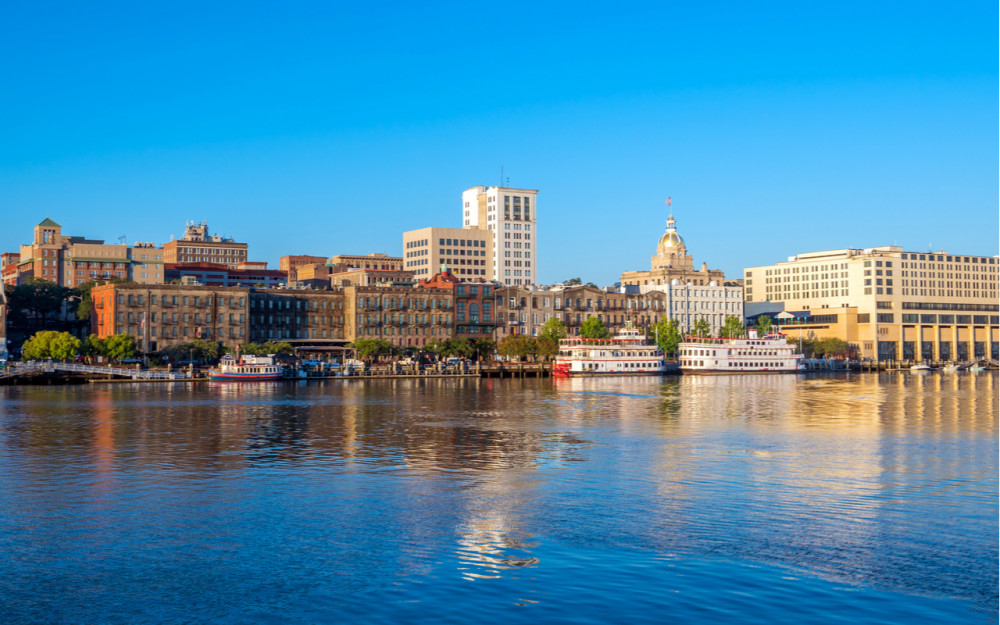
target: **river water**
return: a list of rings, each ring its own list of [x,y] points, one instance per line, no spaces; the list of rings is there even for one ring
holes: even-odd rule
[[[570,380],[434,380],[16,387],[0,387],[0,623],[780,623],[996,623],[998,579],[998,391],[996,374],[906,373],[830,376],[703,376]]]

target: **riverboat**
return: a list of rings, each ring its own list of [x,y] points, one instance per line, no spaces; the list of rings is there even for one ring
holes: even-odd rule
[[[749,329],[747,337],[731,338],[686,337],[678,346],[679,367],[682,373],[791,373],[803,371],[805,367],[802,354],[795,353],[795,345],[788,343],[784,335],[775,333],[759,338],[756,329]]]
[[[213,381],[260,381],[279,380],[283,378],[284,374],[282,367],[278,366],[271,357],[247,356],[238,359],[228,354],[220,360],[219,367],[209,371],[209,379]]]
[[[648,344],[643,334],[629,323],[612,338],[604,339],[590,339],[575,337],[561,339],[559,343],[559,352],[552,369],[553,375],[586,376],[619,375],[662,375],[666,370],[663,354],[657,346]]]

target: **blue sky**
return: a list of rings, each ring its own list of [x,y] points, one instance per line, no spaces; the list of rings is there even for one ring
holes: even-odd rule
[[[460,225],[462,189],[478,184],[497,184],[502,164],[512,185],[539,189],[539,269],[542,283],[575,277],[610,285],[623,270],[646,269],[664,225],[666,196],[695,260],[739,277],[743,267],[777,262],[796,252],[889,244],[973,254],[998,253],[997,3],[693,3],[553,4],[509,2],[476,7],[460,2],[369,5],[174,2],[170,3],[20,3],[7,7],[0,28],[0,118],[0,249],[13,251],[47,215],[63,225],[65,234],[164,243],[191,219],[208,221],[213,231],[250,243],[250,258],[276,263],[283,254],[401,253],[401,232],[415,227]]]

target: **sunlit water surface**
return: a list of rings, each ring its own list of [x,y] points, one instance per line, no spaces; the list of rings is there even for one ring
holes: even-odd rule
[[[840,377],[740,376],[571,380],[454,380],[1,388],[0,409],[0,623],[546,623],[996,623],[998,546],[997,381],[995,374],[900,374]]]

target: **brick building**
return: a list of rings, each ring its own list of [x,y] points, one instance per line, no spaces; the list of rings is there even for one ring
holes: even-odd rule
[[[141,351],[150,353],[198,339],[234,346],[241,343],[280,340],[304,344],[311,341],[333,344],[344,342],[344,301],[342,292],[171,285],[106,284],[94,288],[91,293],[94,306],[91,320],[92,332],[103,338],[115,334],[133,334]]]
[[[166,263],[164,270],[164,277],[166,282],[172,282],[179,281],[186,277],[192,278],[202,285],[207,286],[246,286],[277,287],[285,285],[287,281],[285,271],[267,269],[267,263],[241,263],[231,266],[219,263],[198,263]]]
[[[457,277],[450,271],[446,270],[433,275],[430,279],[420,281],[419,287],[453,293],[455,310],[453,337],[473,339],[482,338],[493,338],[496,325],[495,296],[496,285],[492,282],[474,281],[466,281]]]
[[[384,339],[397,346],[420,348],[433,341],[446,341],[452,334],[454,307],[454,296],[450,291],[401,287],[349,286],[343,289],[345,315],[345,338],[349,341],[365,338]]]
[[[299,281],[298,270],[299,266],[318,265],[326,265],[327,257],[306,255],[286,255],[279,258],[279,270],[284,271],[289,282]]]
[[[496,294],[497,326],[496,336],[497,340],[513,334],[538,335],[546,321],[553,317],[558,317],[565,323],[569,336],[578,335],[583,322],[590,317],[598,317],[613,334],[630,322],[637,328],[646,328],[669,316],[665,294],[654,291],[643,294],[611,292],[588,286],[575,286],[567,288],[543,291],[514,287],[501,287]]]

